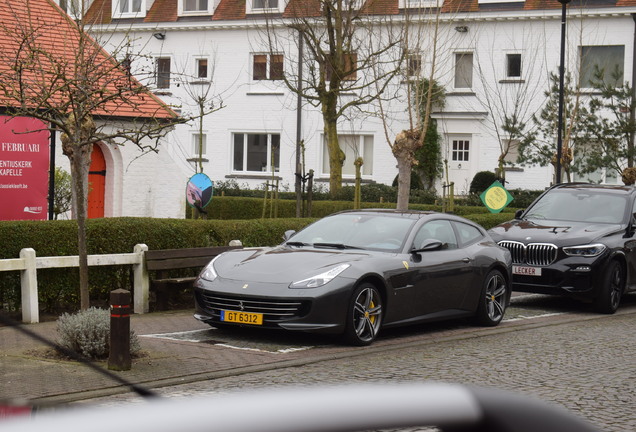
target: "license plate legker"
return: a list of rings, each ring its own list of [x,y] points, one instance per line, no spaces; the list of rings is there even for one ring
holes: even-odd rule
[[[517,275],[536,276],[541,276],[541,268],[539,267],[523,266],[513,266],[513,274]]]

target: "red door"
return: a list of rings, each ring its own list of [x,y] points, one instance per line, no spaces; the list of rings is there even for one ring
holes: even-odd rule
[[[106,166],[105,159],[102,151],[98,145],[94,145],[91,157],[91,164],[89,170],[89,183],[88,206],[88,218],[99,218],[104,217],[104,202],[105,188]]]

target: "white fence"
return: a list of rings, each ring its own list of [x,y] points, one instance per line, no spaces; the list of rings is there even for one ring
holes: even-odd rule
[[[37,257],[34,248],[25,248],[20,251],[20,258],[12,259],[0,259],[0,271],[20,271],[21,277],[21,292],[22,320],[26,323],[39,323],[39,311],[37,277],[37,269],[79,267],[79,256]],[[148,312],[149,308],[149,291],[150,281],[144,258],[144,252],[149,248],[144,244],[136,244],[132,253],[93,255],[88,256],[88,266],[125,265],[133,265],[134,280],[133,293],[134,312],[140,314]]]

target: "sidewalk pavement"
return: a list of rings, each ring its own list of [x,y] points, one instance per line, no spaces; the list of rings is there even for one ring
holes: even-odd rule
[[[120,372],[107,371],[107,361],[93,363],[122,380],[149,389],[277,368],[390,350],[397,346],[435,344],[443,340],[457,340],[495,333],[504,333],[534,326],[540,326],[572,320],[595,319],[598,315],[580,314],[552,315],[536,320],[512,320],[494,328],[473,327],[464,323],[446,323],[439,327],[429,324],[411,331],[395,332],[367,347],[355,347],[340,345],[336,339],[305,334],[277,333],[239,334],[217,330],[194,319],[192,310],[180,311],[158,312],[131,316],[131,327],[140,338],[143,355],[133,359],[131,370]],[[13,404],[27,403],[46,408],[65,403],[130,392],[131,388],[80,363],[50,355],[52,349],[12,327],[0,327],[0,403],[9,401]],[[57,338],[56,322],[45,322],[20,326],[54,342]],[[636,309],[632,307],[622,313],[633,313]]]
[[[202,379],[215,374],[235,373],[239,370],[259,367],[276,362],[297,360],[302,354],[247,350],[218,345],[210,338],[217,330],[194,319],[192,310],[191,311],[161,312],[131,316],[131,327],[139,337],[142,348],[142,356],[133,359],[131,370],[120,372],[107,371],[128,382],[142,386],[155,387],[185,382],[189,380]],[[0,326],[0,401],[23,402],[44,406],[130,391],[125,386],[79,362],[63,359],[51,354],[52,350],[42,343],[22,333],[15,328]],[[21,326],[53,342],[57,341],[56,322],[44,322]],[[198,335],[201,341],[180,337],[179,332],[193,332]],[[93,363],[107,370],[107,360]],[[152,335],[170,334],[166,337],[152,337]]]

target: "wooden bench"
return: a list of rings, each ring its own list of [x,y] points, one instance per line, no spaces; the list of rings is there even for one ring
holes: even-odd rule
[[[219,247],[207,247],[176,249],[154,250],[145,250],[144,257],[147,271],[155,271],[155,277],[150,279],[150,290],[155,296],[155,310],[167,310],[170,302],[175,300],[187,290],[191,295],[192,286],[197,275],[171,277],[172,270],[193,269],[202,270],[212,259],[225,251],[242,248],[242,246],[221,246]]]

